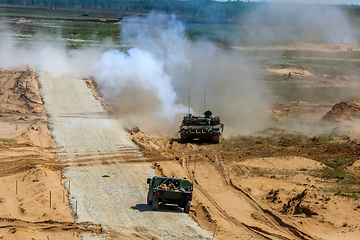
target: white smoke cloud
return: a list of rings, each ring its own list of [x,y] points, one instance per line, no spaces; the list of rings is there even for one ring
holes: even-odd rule
[[[269,45],[278,43],[282,44],[292,42],[302,42],[325,43],[333,44],[336,43],[351,43],[358,44],[359,32],[355,25],[350,21],[349,17],[345,11],[337,6],[325,5],[294,4],[286,3],[282,4],[278,3],[268,4],[270,3],[263,3],[253,12],[243,17],[241,21],[252,23],[252,28],[246,34],[242,35],[242,40],[245,42],[265,44]]]
[[[102,53],[105,51],[103,47],[91,48],[85,48],[74,50],[67,50],[65,41],[59,36],[43,36],[39,33],[34,37],[34,42],[26,43],[18,43],[16,36],[16,32],[12,31],[6,24],[0,23],[0,68],[7,69],[16,69],[25,66],[31,66],[38,70],[42,70],[56,75],[67,74],[71,74],[78,77],[93,75],[92,67],[97,60],[100,59]]]
[[[268,110],[271,106],[272,100],[271,94],[265,85],[255,79],[261,79],[257,65],[235,52],[225,52],[217,48],[208,41],[191,42],[185,37],[184,26],[174,15],[169,16],[159,13],[152,12],[146,18],[136,17],[131,17],[123,21],[122,32],[123,43],[135,46],[126,53],[115,50],[109,50],[103,54],[101,60],[96,63],[96,78],[100,83],[104,96],[116,109],[119,115],[128,125],[137,124],[145,130],[151,130],[156,129],[160,132],[175,132],[182,115],[188,112],[188,88],[191,93],[191,106],[197,114],[201,114],[208,109],[203,109],[204,103],[203,94],[206,89],[206,105],[215,115],[219,115],[226,124],[227,135],[238,134],[249,134],[265,126],[268,119]]]
[[[347,14],[340,9],[335,7],[324,7],[319,5],[315,5],[308,9],[308,11],[304,12],[298,21],[299,26],[303,27],[305,29],[313,28],[319,30],[321,35],[326,43],[351,43],[358,44],[358,32],[356,28],[352,26],[348,17]]]
[[[172,15],[170,18],[166,15],[152,12],[145,18],[141,18],[136,16],[126,19],[122,22],[122,36],[124,44],[130,44],[136,47],[129,50],[127,54],[121,52],[116,50],[111,50],[103,54],[101,59],[96,66],[97,71],[96,78],[102,83],[105,95],[122,94],[130,84],[141,86],[147,91],[153,92],[161,103],[156,112],[158,116],[166,118],[173,121],[176,115],[187,112],[187,106],[177,103],[178,98],[177,93],[174,89],[172,76],[179,72],[186,71],[190,66],[189,62],[184,50],[189,43],[187,41],[184,36],[184,26]],[[145,103],[143,108],[149,108]]]
[[[56,75],[69,74],[79,77],[94,77],[99,83],[103,95],[114,107],[115,113],[127,128],[137,126],[147,131],[176,134],[182,114],[188,113],[188,88],[191,94],[191,106],[197,114],[202,114],[204,110],[203,94],[206,89],[206,108],[221,118],[226,125],[226,135],[248,134],[261,129],[267,124],[268,111],[271,107],[272,97],[266,86],[256,79],[261,79],[257,65],[237,53],[218,49],[212,43],[204,41],[198,42],[191,42],[186,38],[183,25],[174,15],[170,16],[154,12],[145,17],[131,17],[123,21],[122,32],[123,43],[135,46],[126,53],[115,49],[107,50],[103,47],[91,48],[83,48],[76,50],[67,50],[64,40],[57,39],[56,44],[45,39],[52,39],[46,36],[36,38],[45,40],[36,43],[18,44],[14,32],[10,31],[5,25],[1,26],[3,30],[0,35],[0,68],[15,69],[21,66],[32,66],[39,70],[46,71]]]
[[[98,72],[96,77],[104,87],[105,94],[117,94],[121,95],[124,88],[134,85],[137,86],[141,86],[147,91],[153,92],[161,102],[161,105],[157,112],[158,116],[166,117],[170,120],[173,120],[176,115],[187,111],[187,107],[181,104],[177,104],[177,94],[174,89],[171,82],[171,78],[164,70],[164,62],[152,53],[142,49],[136,48],[131,48],[127,54],[116,50],[110,50],[104,53],[100,61],[98,61],[95,68]],[[134,96],[134,100],[136,101],[136,96]]]
[[[211,43],[206,41],[191,42],[187,39],[184,32],[184,26],[176,17],[152,12],[146,17],[133,16],[123,21],[122,34],[123,43],[135,46],[126,53],[113,49],[108,51],[105,47],[85,48],[67,51],[65,41],[59,39],[54,43],[46,36],[36,38],[44,40],[34,44],[18,44],[14,33],[5,25],[0,25],[0,68],[15,69],[20,66],[29,65],[54,74],[71,74],[78,77],[95,77],[101,85],[103,96],[114,106],[115,114],[129,127],[138,126],[147,131],[157,131],[161,133],[176,133],[182,114],[188,113],[188,88],[191,94],[191,107],[198,115],[209,109],[225,123],[225,135],[250,134],[269,126],[269,112],[274,101],[271,91],[262,80],[261,71],[257,63],[238,52],[219,49]],[[262,7],[247,17],[246,21],[254,23],[242,37],[252,44],[260,39],[268,44],[280,41],[292,41],[299,42],[311,39],[329,43],[357,42],[358,33],[352,25],[345,13],[338,9],[320,6],[309,8],[299,8],[295,12],[286,5],[279,7]],[[287,25],[301,29],[300,34],[287,34]],[[204,109],[204,89],[206,93],[206,109]],[[282,27],[276,28],[276,23],[282,23]]]

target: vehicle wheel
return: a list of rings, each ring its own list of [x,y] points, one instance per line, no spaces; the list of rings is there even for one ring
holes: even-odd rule
[[[212,142],[215,143],[220,143],[221,139],[221,136],[219,135],[214,135],[212,138]]]
[[[187,143],[188,142],[188,138],[185,133],[181,133],[180,137],[181,135],[181,142],[183,143]]]
[[[158,210],[159,206],[159,199],[154,196],[152,200],[152,210],[156,210],[154,211]]]
[[[148,205],[152,205],[152,201],[150,199],[150,190],[147,195],[147,203]]]
[[[191,205],[191,201],[187,201],[186,203],[185,201],[184,212],[185,213],[189,213]]]

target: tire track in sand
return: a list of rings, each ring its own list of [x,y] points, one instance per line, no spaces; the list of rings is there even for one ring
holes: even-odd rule
[[[104,229],[112,232],[117,231],[122,239],[150,238],[171,239],[212,239],[211,234],[203,229],[178,207],[160,207],[160,211],[154,212],[146,203],[146,195],[147,191],[146,178],[154,175],[154,171],[148,163],[131,164],[121,163],[123,157],[125,163],[130,154],[132,160],[144,161],[143,157],[134,144],[128,139],[127,134],[122,128],[117,121],[109,118],[99,102],[94,97],[83,80],[69,76],[62,76],[54,77],[47,73],[40,71],[38,80],[41,86],[41,92],[54,136],[59,158],[67,166],[64,171],[64,177],[69,178],[65,185],[69,191],[69,200],[78,224],[86,225],[86,223],[101,224]],[[104,235],[96,235],[84,234],[83,239],[100,239],[107,237]],[[114,160],[111,164],[98,164],[105,158],[108,162],[113,156]],[[86,164],[78,164],[79,157],[81,161],[85,155],[90,157],[86,157]],[[78,163],[73,165],[68,163]]]

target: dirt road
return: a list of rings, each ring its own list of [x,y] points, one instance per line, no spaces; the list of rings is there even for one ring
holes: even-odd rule
[[[82,80],[68,76],[53,77],[41,71],[39,78],[43,98],[55,140],[59,158],[65,166],[64,177],[68,179],[65,183],[65,187],[70,191],[69,199],[78,224],[101,224],[104,230],[104,234],[95,236],[90,234],[84,235],[82,239],[92,239],[105,238],[109,236],[113,239],[118,237],[122,239],[150,238],[173,239],[201,239],[212,238],[211,234],[203,229],[178,207],[161,207],[158,212],[151,211],[151,207],[146,204],[146,178],[155,174],[149,163],[144,163],[144,159],[134,144],[128,139],[127,134],[116,121],[108,118],[100,103],[95,98]]]

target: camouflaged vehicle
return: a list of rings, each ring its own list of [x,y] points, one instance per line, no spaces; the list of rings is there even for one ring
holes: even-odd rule
[[[184,208],[184,213],[189,213],[191,205],[193,186],[193,184],[186,179],[183,179],[167,177],[154,176],[153,178],[148,178],[147,183],[149,184],[149,188],[147,196],[147,204],[152,206],[152,210],[158,210],[160,201],[162,203],[177,204],[179,207]]]
[[[222,135],[224,125],[220,121],[220,117],[212,117],[212,111],[207,111],[204,113],[205,117],[195,116],[191,114],[186,114],[183,119],[179,132],[180,134],[181,142],[185,143],[195,138],[212,141],[214,143],[219,143],[221,140],[221,133]]]

